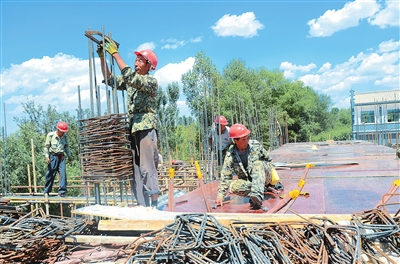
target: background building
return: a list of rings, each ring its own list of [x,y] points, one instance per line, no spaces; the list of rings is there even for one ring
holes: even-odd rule
[[[372,141],[380,145],[394,146],[398,146],[399,142],[400,122],[400,89],[396,89],[394,90],[362,93],[356,94],[353,89],[350,92],[351,96],[352,128],[353,140],[363,140]]]

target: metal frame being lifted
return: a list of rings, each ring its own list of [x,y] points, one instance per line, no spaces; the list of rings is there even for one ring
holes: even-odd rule
[[[85,186],[89,183],[94,184],[96,203],[101,205],[100,185],[110,181],[119,183],[120,189],[120,201],[123,201],[123,193],[126,186],[126,180],[131,176],[128,172],[124,177],[120,175],[116,178],[116,167],[112,163],[104,164],[105,155],[109,156],[110,152],[119,152],[124,151],[124,155],[128,162],[132,161],[132,157],[128,155],[130,147],[126,139],[128,135],[126,129],[128,120],[125,114],[126,110],[125,105],[125,91],[121,92],[123,104],[123,109],[122,114],[119,114],[118,94],[115,85],[115,79],[109,91],[107,75],[103,73],[104,79],[107,108],[106,115],[101,114],[101,94],[100,85],[97,83],[95,62],[94,47],[93,43],[104,46],[106,37],[111,39],[111,32],[106,36],[104,32],[104,25],[101,31],[87,29],[84,34],[88,39],[89,67],[90,89],[90,116],[85,120],[82,115],[80,89],[78,85],[79,101],[78,127],[79,133],[79,143],[82,172],[82,178],[86,181]],[[119,132],[110,132],[108,126],[110,120],[114,120],[116,116],[120,121]],[[112,74],[112,78],[116,77],[114,61],[111,55],[109,59],[110,70]],[[88,128],[88,122],[92,124],[96,123],[98,127],[95,133],[86,133]],[[91,155],[89,150],[93,148],[94,142],[96,146],[103,146],[103,151],[97,148],[96,155]],[[111,145],[104,146],[104,138],[108,139],[114,135]],[[107,54],[105,51],[104,68],[106,70],[107,58]],[[96,100],[97,115],[95,114],[94,107],[94,100]],[[91,171],[90,175],[84,172]],[[117,47],[121,45],[116,41]],[[82,154],[84,148],[86,152]],[[134,201],[132,193],[132,203]],[[94,36],[100,36],[99,39]],[[104,147],[108,148],[106,152]],[[92,143],[88,144],[89,140]]]

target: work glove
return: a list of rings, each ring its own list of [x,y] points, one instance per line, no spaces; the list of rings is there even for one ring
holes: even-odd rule
[[[72,162],[72,156],[69,156],[68,159],[68,163],[71,164]]]
[[[100,58],[104,58],[104,50],[102,45],[100,44],[97,45],[97,49],[96,51],[99,57]]]
[[[107,52],[111,55],[115,54],[113,53],[118,53],[118,48],[115,42],[109,38],[107,37],[105,37],[105,47],[104,47]]]
[[[46,157],[46,162],[48,165],[50,161],[49,157]]]

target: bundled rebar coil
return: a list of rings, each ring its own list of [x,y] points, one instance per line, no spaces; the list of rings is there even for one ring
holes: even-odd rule
[[[82,178],[86,180],[125,180],[130,178],[133,173],[132,166],[132,152],[130,149],[128,137],[128,117],[124,114],[109,114],[111,115],[102,116],[83,120],[79,120],[80,124],[79,135],[80,157],[82,166]]]

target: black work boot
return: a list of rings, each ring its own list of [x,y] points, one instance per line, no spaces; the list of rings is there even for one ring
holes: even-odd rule
[[[250,196],[250,205],[251,209],[258,210],[258,209],[262,209],[262,201],[258,198],[255,196]]]

